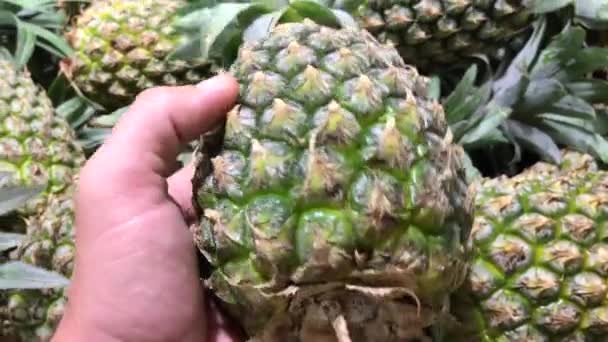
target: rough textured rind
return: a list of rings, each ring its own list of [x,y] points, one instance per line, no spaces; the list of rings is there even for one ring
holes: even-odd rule
[[[15,185],[42,185],[47,195],[62,192],[70,183],[72,178],[85,159],[83,151],[77,143],[75,133],[66,121],[55,115],[51,101],[41,88],[36,86],[26,71],[17,71],[11,61],[0,58],[0,174],[0,186]],[[22,209],[22,214],[27,215],[33,214],[44,204],[45,196],[39,196],[27,203],[26,207]]]
[[[538,163],[526,171],[512,178],[487,179],[479,184],[475,219],[470,242],[474,257],[469,275],[453,306],[462,326],[472,330],[463,341],[605,341],[608,336],[608,247],[606,241],[606,219],[608,212],[608,172],[600,170],[591,156],[565,150],[561,167],[544,163]]]
[[[185,38],[178,31],[174,24],[178,11],[186,4],[186,0],[106,0],[94,2],[78,16],[72,28],[67,34],[70,45],[76,50],[75,55],[63,62],[63,70],[85,95],[109,110],[113,110],[130,104],[141,91],[154,86],[194,84],[208,76],[209,64],[204,61],[190,61],[167,58]]]
[[[38,215],[29,218],[27,224],[27,237],[9,257],[13,260],[19,260],[29,264],[57,272],[69,278],[72,276],[75,251],[74,240],[75,236],[73,203],[72,198],[74,186],[57,195],[52,195],[48,198],[45,209]],[[5,302],[0,303],[0,333],[7,335],[12,334],[20,337],[22,341],[43,342],[50,341],[62,317],[67,299],[66,289],[45,289],[43,290],[12,290],[5,293]]]
[[[458,62],[475,54],[486,53],[493,55],[506,46],[509,40],[530,26],[534,17],[527,8],[525,0],[486,0],[482,1],[468,0],[369,0],[354,13],[363,27],[376,35],[380,41],[394,44],[406,62],[425,69],[447,66],[451,63]]]
[[[308,21],[277,26],[267,39],[243,46],[231,71],[241,84],[239,104],[229,113],[223,130],[204,136],[197,155],[197,172],[193,182],[200,223],[192,229],[197,245],[214,269],[206,283],[257,341],[336,340],[336,336],[345,336],[339,341],[401,341],[428,333],[446,303],[449,293],[459,286],[466,269],[466,252],[463,247],[472,221],[472,197],[465,181],[461,148],[453,144],[441,106],[427,97],[427,80],[405,64],[394,49],[381,45],[366,31],[323,27]],[[355,310],[345,302],[349,297],[357,304]]]

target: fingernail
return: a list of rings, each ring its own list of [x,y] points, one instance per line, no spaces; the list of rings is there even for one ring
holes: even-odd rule
[[[204,88],[206,84],[210,79],[205,79],[207,80],[204,80],[200,82],[195,86],[198,88]]]
[[[206,86],[206,83],[211,81],[216,80],[223,77],[224,76],[228,75],[228,74],[222,71],[220,71],[213,77],[208,78],[202,81],[195,86],[198,88],[202,88]]]

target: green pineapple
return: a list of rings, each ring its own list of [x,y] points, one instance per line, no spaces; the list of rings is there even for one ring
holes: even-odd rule
[[[180,14],[187,5],[187,0],[99,0],[92,3],[77,17],[66,36],[75,52],[62,63],[62,69],[68,77],[86,97],[111,111],[129,105],[142,90],[155,86],[189,84],[196,83],[210,75],[210,64],[203,60],[169,58],[188,38],[175,26]]]
[[[80,166],[84,163],[84,154],[75,139],[75,134],[67,122],[56,115],[52,103],[43,90],[32,81],[28,72],[18,67],[6,52],[0,52],[0,172],[10,173],[13,177],[3,177],[1,186],[10,184],[31,185],[44,185],[46,189],[45,194],[60,193],[69,184]],[[28,202],[21,212],[25,215],[34,213],[40,205],[44,203],[45,196],[40,196]]]
[[[406,62],[425,69],[431,69],[461,61],[465,58],[480,53],[493,54],[498,52],[510,39],[528,28],[535,17],[527,1],[523,0],[506,1],[502,0],[479,1],[467,0],[413,0],[409,1],[387,0],[367,0],[354,12],[362,27],[370,31],[382,41],[393,43]]]
[[[470,241],[473,258],[471,269],[464,286],[455,298],[453,308],[459,323],[453,339],[470,342],[481,341],[589,341],[605,341],[608,331],[608,248],[606,242],[605,221],[607,204],[608,172],[600,170],[591,156],[568,151],[563,157],[564,162],[559,168],[553,164],[540,163],[516,176],[482,180],[478,185],[475,219]]]
[[[75,249],[74,242],[74,227],[73,204],[72,199],[73,187],[58,195],[50,196],[44,209],[40,214],[29,218],[27,224],[27,235],[10,255],[11,260],[23,262],[46,270],[50,270],[62,275],[69,279],[72,275]],[[43,342],[49,341],[57,328],[67,301],[66,288],[26,288],[9,290],[5,295],[4,301],[0,307],[0,332],[4,335],[18,336],[22,341]]]
[[[422,71],[435,73],[440,69],[460,64],[471,64],[468,58],[483,55],[502,59],[509,45],[515,44],[529,33],[534,20],[544,15],[559,15],[589,27],[605,27],[608,23],[608,15],[602,10],[603,0],[532,1],[528,0],[362,0],[335,0],[329,2],[339,8],[344,8],[353,15],[361,26],[374,34],[380,41],[393,44],[407,63],[412,64]]]
[[[306,21],[277,25],[268,37],[242,45],[231,71],[241,84],[239,103],[228,115],[223,133],[203,137],[197,156],[197,174],[193,185],[201,223],[192,229],[197,245],[214,269],[206,282],[230,313],[239,320],[254,341],[333,341],[337,335],[340,341],[381,341],[428,340],[440,323],[449,294],[460,285],[467,261],[463,243],[468,234],[472,217],[463,167],[461,148],[452,143],[441,105],[428,98],[428,80],[402,61],[395,49],[380,44],[367,32],[357,29],[336,29]]]

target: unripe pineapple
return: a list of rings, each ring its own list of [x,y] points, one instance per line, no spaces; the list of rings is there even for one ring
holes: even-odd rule
[[[512,178],[487,179],[480,183],[476,203],[476,216],[470,241],[474,256],[470,273],[462,291],[454,302],[454,310],[463,327],[470,331],[465,335],[458,329],[454,340],[471,342],[480,341],[584,341],[588,342],[605,341],[608,337],[608,250],[606,224],[608,210],[608,172],[599,170],[590,156],[568,151],[564,156],[565,164],[560,168],[542,163]]]
[[[72,193],[71,188],[59,195],[49,197],[47,207],[38,215],[28,219],[27,232],[27,237],[11,255],[11,259],[25,262],[32,265],[57,272],[69,278],[72,274],[75,250],[74,241],[74,223]],[[0,333],[17,336],[23,341],[42,342],[50,341],[62,317],[67,299],[65,289],[31,289],[26,290],[15,290],[9,291],[0,307]]]
[[[207,62],[190,61],[167,58],[186,39],[174,25],[179,11],[187,5],[187,0],[96,0],[77,17],[72,29],[67,33],[67,38],[75,51],[74,55],[63,63],[64,72],[86,96],[109,110],[113,110],[130,104],[137,94],[143,90],[154,86],[190,84],[197,82],[208,76],[209,66]]]
[[[406,62],[421,68],[433,70],[438,67],[461,61],[465,58],[480,53],[495,55],[507,44],[508,40],[530,26],[534,17],[529,7],[528,1],[521,0],[387,0],[367,0],[354,13],[363,27],[373,33],[382,41],[393,43]]]
[[[199,249],[214,268],[206,282],[229,311],[257,341],[333,341],[338,335],[341,341],[403,341],[416,338],[427,340],[432,326],[440,324],[440,314],[450,293],[459,286],[466,268],[466,251],[462,248],[473,220],[461,158],[464,151],[452,143],[441,106],[427,97],[427,80],[403,62],[395,49],[380,44],[367,32],[355,29],[332,29],[307,21],[277,25],[267,38],[242,46],[231,71],[241,84],[239,104],[228,114],[222,141],[201,140],[195,179],[195,198],[200,214],[200,224],[192,229]]]
[[[34,83],[26,71],[18,70],[8,56],[0,52],[0,172],[5,173],[11,177],[2,177],[2,183],[8,183],[24,185],[41,185],[46,188],[46,194],[61,192],[69,184],[77,169],[85,160],[84,154],[76,141],[75,133],[66,121],[56,115],[51,102],[43,90]],[[40,196],[28,203],[27,208],[23,208],[23,214],[32,214],[46,197]]]

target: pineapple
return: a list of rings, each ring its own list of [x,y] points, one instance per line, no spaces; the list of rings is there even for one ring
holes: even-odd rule
[[[85,157],[75,138],[75,134],[67,122],[56,115],[52,103],[43,90],[32,81],[28,72],[18,67],[11,59],[6,51],[0,51],[0,172],[14,175],[10,177],[3,177],[1,186],[10,184],[31,185],[41,185],[45,187],[45,194],[60,193],[68,185],[80,166],[84,163]],[[20,213],[27,215],[34,213],[44,202],[46,196],[40,196],[28,202]]]
[[[209,75],[210,67],[207,61],[173,59],[168,57],[186,40],[175,25],[180,13],[187,5],[187,0],[98,0],[89,5],[76,19],[66,36],[75,52],[62,62],[62,69],[64,73],[86,97],[110,111],[129,105],[138,93],[149,87],[165,85],[175,85],[197,83]]]
[[[462,329],[457,330],[458,340],[470,342],[481,341],[605,341],[608,331],[608,247],[606,243],[605,220],[608,201],[608,172],[600,170],[591,156],[570,151],[563,154],[564,163],[559,167],[553,164],[540,163],[516,176],[482,180],[478,185],[475,219],[470,241],[473,257],[470,272],[464,285],[457,295],[453,307],[463,329],[470,329],[468,334],[463,334]]]
[[[519,47],[518,41],[526,37],[534,20],[545,16],[560,17],[575,24],[590,28],[607,27],[608,17],[603,9],[605,0],[571,0],[561,1],[539,0],[328,0],[333,6],[345,9],[353,15],[361,26],[374,34],[380,40],[394,45],[407,63],[414,65],[423,72],[435,73],[438,69],[447,68],[460,64],[465,66],[472,62],[465,62],[467,58],[482,55],[501,60],[511,46]]]
[[[255,341],[334,341],[381,341],[428,340],[439,329],[449,294],[461,284],[467,261],[463,244],[472,223],[471,198],[464,175],[461,147],[453,144],[441,105],[428,99],[428,80],[402,61],[395,49],[382,45],[364,30],[328,28],[307,20],[277,25],[265,39],[244,43],[230,72],[241,82],[240,102],[229,113],[223,131],[203,136],[196,155],[197,171],[193,184],[200,223],[191,228],[198,248],[213,268],[205,282]]]
[[[74,243],[74,223],[72,195],[72,186],[61,194],[50,196],[46,207],[40,214],[29,218],[27,223],[27,236],[10,256],[12,260],[16,260],[48,270],[54,271],[70,279],[73,269],[75,248]],[[49,288],[47,289],[23,289],[7,291],[5,301],[0,308],[0,332],[4,335],[12,335],[20,337],[22,341],[35,342],[49,341],[58,326],[67,300],[65,288]]]
[[[535,16],[527,1],[523,0],[498,0],[484,1],[462,0],[413,0],[409,1],[387,0],[366,0],[354,12],[361,26],[374,34],[382,41],[393,43],[406,62],[414,65],[420,69],[432,69],[454,63],[461,62],[464,58],[483,53],[492,55],[498,53],[510,39],[529,28]]]

